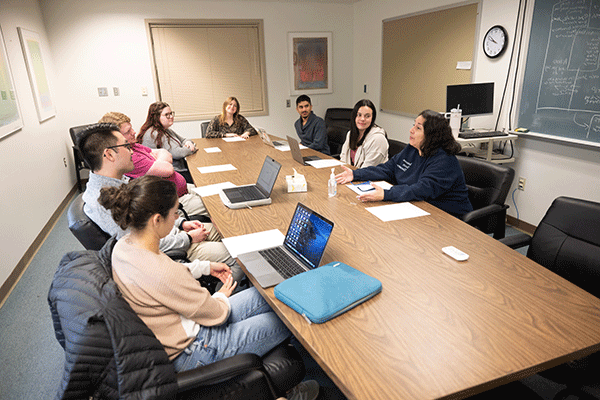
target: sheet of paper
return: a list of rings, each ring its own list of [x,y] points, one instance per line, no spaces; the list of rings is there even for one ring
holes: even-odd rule
[[[235,142],[244,141],[247,140],[241,137],[223,137],[222,139],[227,142]]]
[[[361,191],[357,186],[359,185],[355,184],[351,184],[353,183],[344,185],[359,195],[367,192]],[[370,182],[376,184],[381,187],[385,190],[389,189],[393,186],[389,183],[384,181],[377,181],[375,182]]]
[[[276,149],[283,152],[290,151],[290,150],[289,143],[288,145],[286,141],[285,143],[287,144],[283,144],[285,142],[281,142],[282,144],[281,146],[275,146],[275,150]],[[301,144],[299,144],[300,149],[306,149],[309,148]]]
[[[205,197],[213,195],[218,194],[220,190],[227,188],[236,187],[236,185],[230,182],[221,183],[209,185],[193,188],[192,190],[200,196]]]
[[[203,167],[197,167],[201,174],[202,173],[210,173],[226,171],[234,170],[238,169],[231,164],[224,164],[222,165],[218,165]]]
[[[221,152],[221,149],[218,147],[211,147],[203,149],[208,153],[216,153]]]
[[[408,202],[399,203],[388,205],[365,208],[380,219],[385,222],[396,220],[411,218],[429,215],[429,213]]]
[[[281,233],[278,229],[265,231],[222,239],[223,244],[224,244],[232,257],[235,258],[240,254],[251,252],[281,245],[285,239],[285,235]]]
[[[321,160],[317,160],[307,161],[308,164],[316,168],[324,168],[338,166],[344,164],[340,161],[335,159],[319,159]]]

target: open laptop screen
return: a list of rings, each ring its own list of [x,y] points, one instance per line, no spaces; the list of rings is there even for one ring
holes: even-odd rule
[[[289,226],[287,234],[283,245],[294,254],[304,261],[310,268],[314,268],[318,267],[333,228],[334,224],[330,221],[299,203]]]
[[[281,165],[274,160],[267,156],[263,165],[260,173],[257,180],[257,185],[265,194],[270,195],[277,178]]]

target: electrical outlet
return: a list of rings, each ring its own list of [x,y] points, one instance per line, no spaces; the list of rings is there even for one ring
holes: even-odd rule
[[[289,108],[291,107],[291,101],[292,100],[288,99],[286,101],[286,107]]]
[[[108,95],[108,89],[105,87],[99,87],[98,89],[98,93],[99,97],[107,97]]]
[[[518,184],[518,188],[519,190],[524,191],[525,188],[526,178],[522,177],[519,177]]]
[[[66,158],[63,158],[64,167],[67,168],[67,162]]]
[[[113,92],[114,96],[119,96],[120,94],[120,92],[118,87],[113,87]]]
[[[145,86],[141,88],[142,96],[148,96],[148,91],[147,86],[146,88]]]

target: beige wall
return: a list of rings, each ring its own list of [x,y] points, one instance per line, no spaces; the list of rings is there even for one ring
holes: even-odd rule
[[[55,89],[57,85],[55,67],[47,38],[45,27],[37,0],[2,0],[0,11],[0,25],[3,34],[24,124],[23,129],[7,137],[0,139],[0,171],[2,178],[0,201],[0,219],[1,223],[0,236],[0,286],[5,281],[46,223],[73,186],[72,169],[64,167],[63,157],[71,164],[71,150],[65,128],[70,117],[62,113],[41,123],[38,120],[32,92],[17,32],[17,26],[39,33],[42,44],[42,54],[46,62],[47,74],[51,88]]]

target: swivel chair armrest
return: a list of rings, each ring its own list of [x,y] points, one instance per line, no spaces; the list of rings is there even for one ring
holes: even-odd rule
[[[519,233],[514,235],[508,236],[498,240],[502,243],[513,249],[517,249],[531,244],[532,237],[530,235],[523,233]]]
[[[176,378],[180,392],[196,388],[196,387],[216,384],[246,373],[264,368],[262,360],[258,355],[248,353],[244,354],[240,354],[203,366],[190,370],[178,373]]]
[[[508,205],[491,204],[464,214],[461,219],[466,223],[471,224],[478,219],[487,217],[494,214],[499,214],[505,211],[508,207]]]
[[[172,249],[167,251],[164,253],[172,259],[172,260],[184,262],[188,262],[187,255],[186,251],[182,249]]]
[[[334,159],[340,160],[340,154],[331,154],[331,157],[336,158]]]

